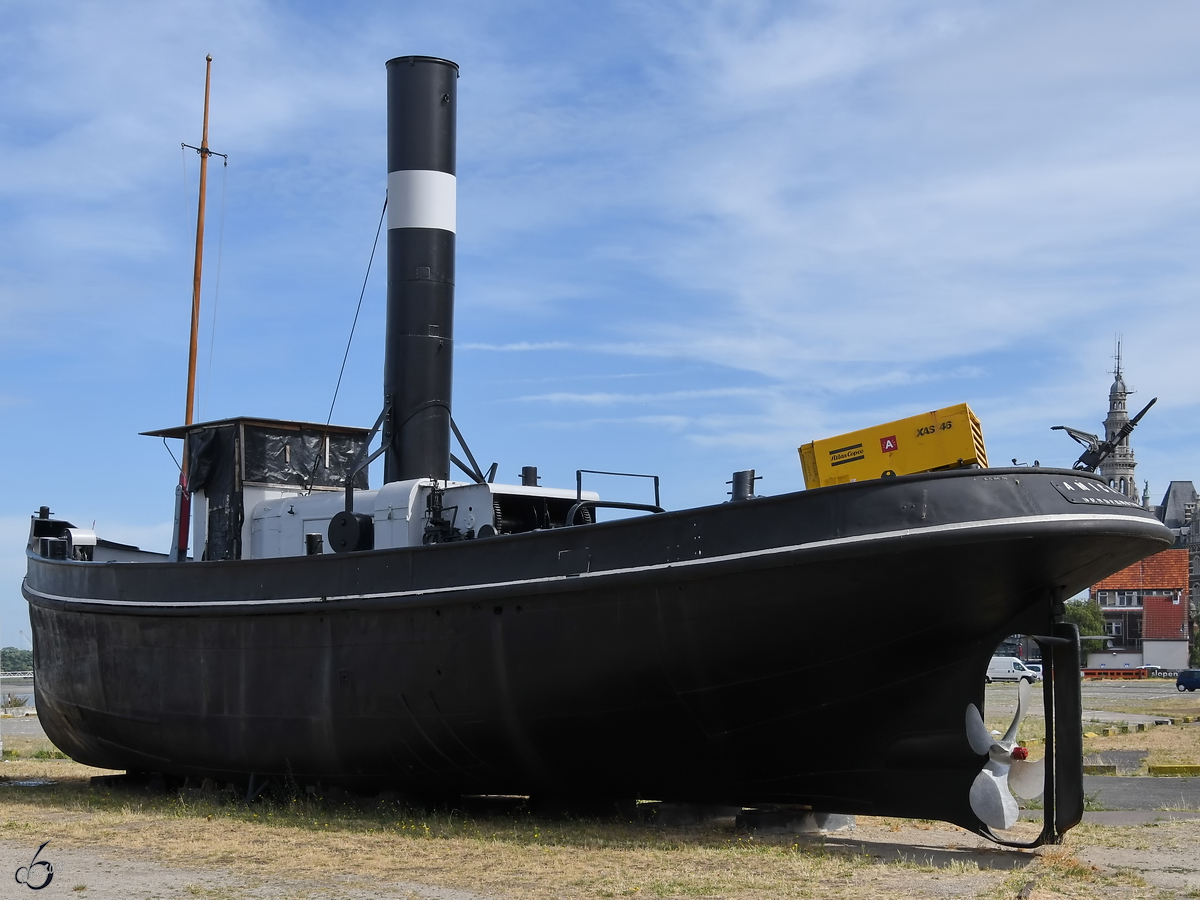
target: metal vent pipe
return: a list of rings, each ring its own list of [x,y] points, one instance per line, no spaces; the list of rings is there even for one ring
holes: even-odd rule
[[[389,414],[384,424],[385,482],[424,477],[449,478],[456,218],[456,149],[457,63],[432,57],[410,56],[392,59],[386,63],[388,88],[388,275],[384,391]]]
[[[733,472],[732,481],[727,483],[732,484],[731,496],[734,501],[754,499],[754,482],[762,477],[756,476],[754,469]]]

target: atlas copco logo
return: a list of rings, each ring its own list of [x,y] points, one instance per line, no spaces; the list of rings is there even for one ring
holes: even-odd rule
[[[896,435],[880,438],[881,452],[888,453],[896,451],[898,448]]]

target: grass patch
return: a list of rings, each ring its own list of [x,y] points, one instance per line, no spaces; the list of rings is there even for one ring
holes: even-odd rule
[[[67,759],[68,757],[43,736],[23,735],[12,734],[7,732],[7,726],[0,726],[0,734],[3,738],[3,759]]]
[[[65,760],[69,758],[64,752],[52,747],[39,747],[35,749],[30,747],[16,747],[3,749],[3,760],[32,759],[58,759]]]
[[[1143,891],[1147,886],[1146,882],[1139,874],[1126,870],[1101,868],[1079,859],[1074,849],[1066,846],[1046,847],[1038,852],[1036,862],[1026,869],[1016,872],[980,896],[993,900],[1009,900],[1024,895],[1032,900],[1054,897],[1085,898],[1103,898],[1115,896],[1147,897]]]
[[[892,850],[873,856],[857,844],[853,835],[840,839],[786,835],[759,837],[726,827],[659,828],[619,819],[548,819],[522,811],[474,816],[455,810],[424,811],[393,801],[354,798],[342,794],[275,796],[249,805],[233,792],[184,791],[160,795],[137,789],[91,786],[86,779],[97,772],[69,761],[28,759],[6,763],[2,769],[9,780],[51,780],[51,785],[0,788],[0,837],[12,841],[55,840],[55,846],[99,849],[119,855],[138,854],[167,865],[223,871],[235,868],[251,879],[305,879],[315,884],[427,883],[505,897],[721,897],[732,898],[919,897],[930,880],[1000,881],[1008,872],[984,868],[964,851],[930,855],[922,850],[901,858]],[[897,821],[909,832],[979,842],[950,825]],[[891,821],[864,819],[860,831],[892,841]],[[987,851],[989,859],[1010,859],[1007,851]],[[210,896],[199,886],[195,896]]]
[[[1187,860],[1200,855],[1200,820],[1119,827],[1082,824],[1068,834],[1066,845],[1032,852],[1000,849],[954,827],[939,822],[859,817],[859,832],[826,837],[783,835],[761,837],[717,826],[655,828],[636,821],[587,818],[553,819],[518,810],[506,814],[414,809],[396,801],[359,799],[333,790],[318,796],[286,791],[247,806],[238,792],[188,790],[164,795],[136,789],[90,786],[88,776],[101,773],[67,760],[44,739],[5,737],[5,761],[0,769],[5,781],[53,781],[36,787],[0,786],[0,838],[36,846],[42,841],[189,869],[239,873],[244,885],[293,884],[292,896],[326,896],[334,884],[349,892],[397,882],[432,884],[498,897],[573,898],[602,897],[820,898],[969,896],[1011,898],[1033,881],[1031,900],[1054,897],[1156,896],[1143,873],[1127,868],[1131,852],[1139,868],[1156,853],[1170,851]],[[1147,748],[1150,763],[1200,763],[1200,726],[1160,726],[1146,732],[1085,740],[1085,753]],[[1044,718],[1031,715],[1020,728],[1034,759],[1044,755]],[[988,726],[1002,732],[1012,718],[997,692],[989,688]],[[181,892],[199,897],[244,896],[219,887],[180,883]],[[81,883],[70,889],[82,897],[94,893]],[[1097,809],[1095,796],[1084,798],[1087,809]]]
[[[1088,698],[1091,707],[1119,713],[1175,717],[1187,715],[1200,715],[1200,700],[1196,693],[1180,693],[1175,696],[1158,697],[1146,702],[1139,703],[1117,698]]]
[[[398,882],[433,884],[499,897],[544,898],[641,897],[718,897],[740,900],[775,898],[930,897],[950,894],[1012,898],[1030,880],[1038,883],[1034,897],[1144,896],[1144,882],[1136,872],[1093,866],[1078,856],[1087,847],[1200,846],[1200,822],[1163,823],[1154,829],[1081,826],[1068,835],[1068,845],[1031,852],[999,849],[955,827],[932,821],[860,817],[858,832],[825,837],[786,835],[759,837],[727,827],[656,828],[634,821],[588,818],[550,819],[519,810],[504,814],[472,815],[449,809],[425,811],[391,800],[357,798],[334,791],[315,796],[295,791],[246,805],[236,792],[187,790],[162,795],[140,789],[90,786],[88,776],[101,773],[66,760],[29,758],[5,763],[1,771],[10,780],[55,782],[32,787],[0,787],[0,838],[32,844],[53,838],[55,845],[148,859],[164,865],[223,872],[236,869],[247,885],[294,884],[293,896],[320,896],[323,887],[364,888]],[[220,898],[221,890],[192,883],[192,896]]]
[[[43,748],[36,750],[30,754],[30,758],[37,759],[68,759],[67,755],[61,751],[56,749],[47,749]]]
[[[1188,725],[1159,725],[1145,731],[1084,739],[1084,754],[1101,753],[1112,750],[1147,750],[1146,765],[1181,764],[1200,765],[1200,728]]]
[[[1099,797],[1100,791],[1089,793],[1084,792],[1084,807],[1085,811],[1102,811],[1106,809],[1099,801]]]

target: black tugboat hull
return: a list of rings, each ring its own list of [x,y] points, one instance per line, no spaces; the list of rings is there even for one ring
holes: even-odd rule
[[[800,803],[820,810],[939,818],[978,828],[967,799],[980,764],[964,737],[966,704],[983,704],[983,673],[998,642],[1011,633],[1050,634],[1054,590],[1066,596],[1169,544],[1169,533],[1145,510],[1071,503],[1053,486],[1069,473],[1027,469],[962,471],[884,480],[609,523],[435,546],[326,556],[184,564],[55,562],[32,555],[24,592],[32,607],[38,713],[51,740],[72,757],[92,766],[230,779],[255,774],[438,794],[543,794],[690,800],[737,804]],[[1101,484],[1095,477],[1069,474],[1076,483]]]

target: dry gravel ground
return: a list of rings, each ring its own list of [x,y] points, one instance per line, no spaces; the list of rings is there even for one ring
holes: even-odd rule
[[[542,819],[521,812],[475,817],[409,810],[386,801],[339,798],[277,798],[247,806],[231,794],[190,791],[172,795],[91,786],[86,778],[96,772],[66,760],[14,760],[3,763],[0,805],[0,897],[225,898],[434,898],[439,899],[628,897],[685,898],[965,897],[1008,898],[1032,884],[1025,898],[1200,896],[1200,820],[1174,821],[1164,812],[1161,820],[1121,826],[1086,824],[1069,833],[1067,845],[1032,852],[1001,849],[960,829],[938,823],[860,818],[857,832],[817,837],[748,835],[728,825],[658,828],[640,823]],[[54,882],[34,895],[10,876],[48,839],[42,856],[55,864]]]
[[[857,831],[826,836],[758,836],[736,831],[731,822],[707,826],[660,828],[633,822],[545,819],[522,813],[477,815],[409,810],[393,802],[335,797],[283,796],[248,805],[232,794],[191,791],[170,795],[89,785],[92,770],[67,760],[29,758],[52,749],[35,719],[3,721],[4,750],[22,755],[0,765],[0,898],[284,898],[478,900],[485,898],[558,898],[633,897],[676,898],[984,898],[1200,898],[1200,816],[1183,812],[1091,813],[1062,846],[1030,851],[1003,849],[954,827],[937,823],[859,817]],[[1084,685],[1085,705],[1114,722],[1124,713],[1200,714],[1200,695],[1176,695],[1171,684]],[[1085,742],[1085,752],[1134,754],[1139,762],[1200,762],[1200,726],[1175,726]],[[34,893],[12,877],[48,839],[43,856],[55,865],[53,883]],[[995,684],[987,690],[987,718],[1003,729],[1015,706],[1016,689]],[[1034,710],[1022,736],[1037,737],[1044,726]]]

